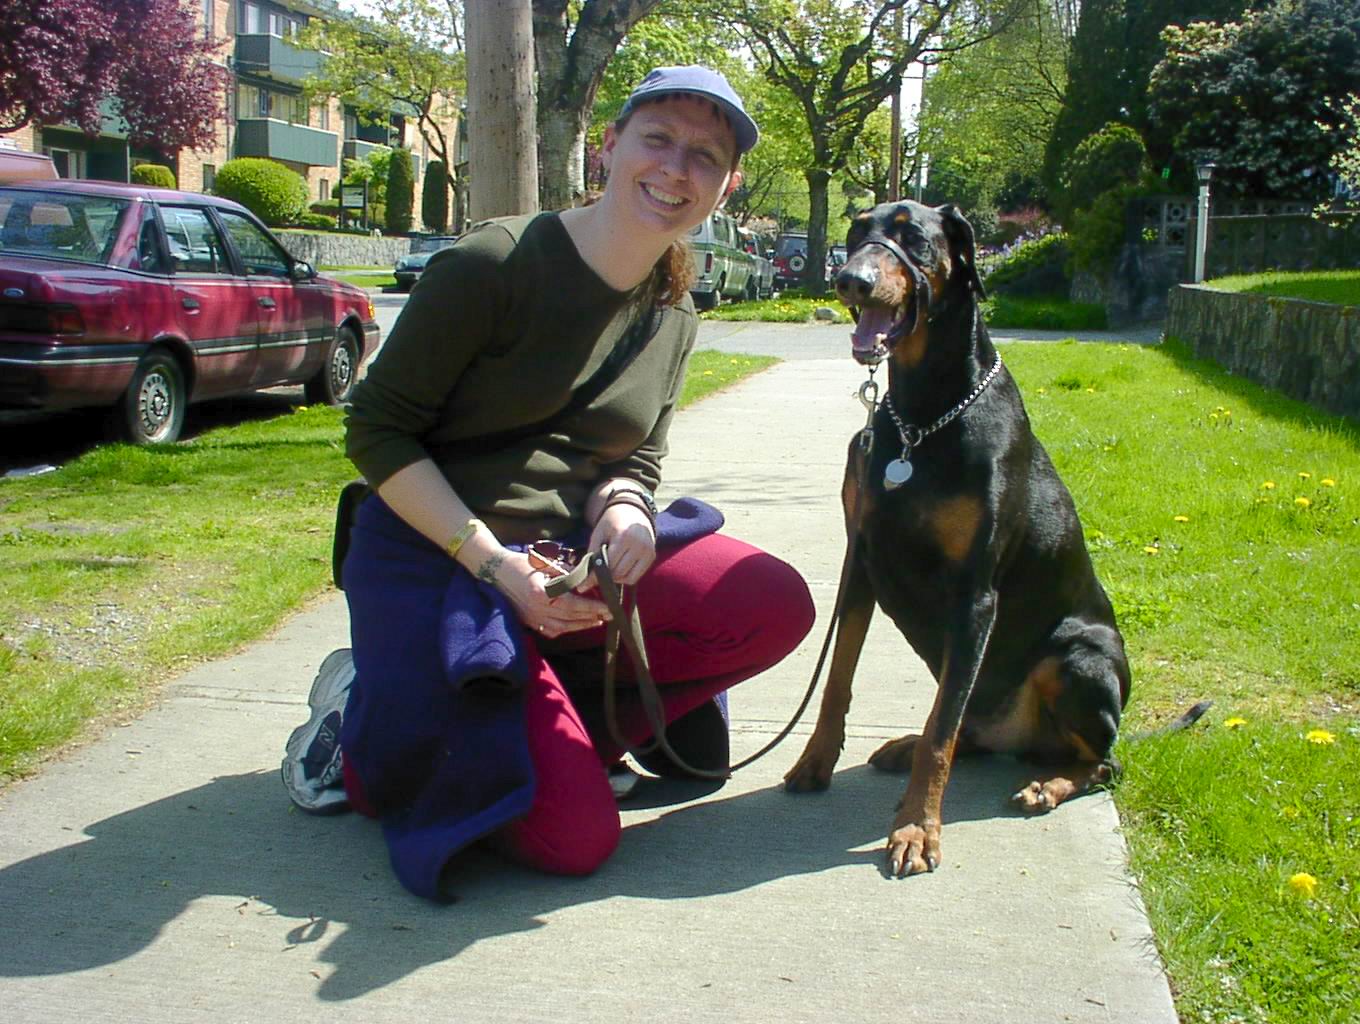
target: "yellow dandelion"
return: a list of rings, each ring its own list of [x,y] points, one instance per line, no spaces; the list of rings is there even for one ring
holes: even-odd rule
[[[1272,480],[1267,480],[1262,483],[1261,488],[1267,490],[1274,490],[1276,487],[1276,483]]]
[[[1281,813],[1286,819],[1293,820],[1297,819],[1300,814],[1299,807],[1292,805],[1288,805],[1283,808]]]
[[[1307,873],[1300,872],[1291,876],[1288,881],[1288,886],[1295,894],[1307,899],[1313,898],[1318,887],[1318,882],[1315,877]]]
[[[732,365],[739,365],[739,361],[736,359],[730,359],[729,362]]]
[[[1335,735],[1326,729],[1315,729],[1310,731],[1305,735],[1305,739],[1309,742],[1318,745],[1329,745],[1335,743]]]
[[[1294,503],[1304,508],[1310,507],[1312,503],[1310,499],[1306,497],[1300,496],[1295,499]]]
[[[1244,727],[1247,723],[1247,719],[1240,717],[1235,716],[1225,719],[1223,723],[1224,728],[1233,729]]]
[[[1094,394],[1096,390],[1096,389],[1092,387],[1088,387],[1085,389],[1087,393],[1091,393]]]
[[[1160,549],[1155,546],[1146,546],[1142,549],[1146,554],[1153,555],[1157,555],[1160,553]]]
[[[1173,517],[1173,521],[1180,523],[1188,523],[1190,520],[1188,516],[1182,515],[1177,515]]]
[[[1037,393],[1042,395],[1047,393],[1047,389],[1043,387],[1037,388]]]
[[[1320,482],[1321,485],[1325,487],[1333,487],[1336,485],[1336,481],[1331,478],[1323,478]]]
[[[1220,415],[1216,412],[1211,412],[1209,418],[1213,421],[1217,421]]]
[[[1301,471],[1297,474],[1299,479],[1305,480],[1311,479],[1312,475],[1310,472],[1305,471]]]
[[[703,372],[703,376],[710,376],[714,375],[714,371],[710,370],[706,370]]]

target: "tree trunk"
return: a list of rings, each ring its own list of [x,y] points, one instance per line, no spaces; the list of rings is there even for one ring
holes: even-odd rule
[[[816,168],[809,168],[804,172],[809,191],[808,262],[803,275],[803,286],[809,294],[824,294],[826,290],[825,270],[827,246],[828,202],[829,183],[831,175],[828,171]]]
[[[564,0],[532,0],[534,44],[539,87],[538,130],[541,205],[545,209],[561,209],[578,201],[585,191],[585,139],[598,86],[621,40],[634,25],[658,6],[662,0],[586,0],[573,8]]]
[[[468,0],[465,11],[467,44],[470,213],[473,221],[539,210],[531,0]]]

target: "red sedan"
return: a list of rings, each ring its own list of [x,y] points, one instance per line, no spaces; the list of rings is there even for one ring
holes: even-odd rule
[[[31,182],[0,187],[0,409],[57,410],[108,405],[115,435],[135,443],[164,443],[178,438],[188,402],[280,385],[304,383],[308,402],[338,404],[349,398],[361,363],[378,347],[379,333],[372,304],[364,290],[318,276],[309,264],[293,258],[248,209],[228,200],[187,192],[90,181]]]

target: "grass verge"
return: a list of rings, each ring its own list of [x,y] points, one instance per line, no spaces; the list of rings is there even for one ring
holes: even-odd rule
[[[1155,348],[1064,343],[1005,346],[1005,359],[1024,390],[1030,418],[1076,498],[1096,567],[1115,604],[1133,663],[1134,687],[1119,755],[1127,771],[1115,793],[1140,885],[1183,1021],[1293,1023],[1351,1020],[1360,981],[1360,738],[1360,609],[1352,581],[1360,575],[1360,429],[1233,377],[1171,343]],[[1133,738],[1204,697],[1217,702],[1206,723],[1186,732]]]
[[[371,273],[325,272],[327,277],[331,277],[362,288],[370,289],[395,287],[396,283],[395,277],[391,272],[377,273]]]
[[[1207,287],[1219,290],[1253,294],[1259,294],[1360,307],[1360,270],[1336,270],[1303,272],[1271,272],[1223,277],[1204,282]]]
[[[727,303],[700,314],[702,319],[726,321],[749,321],[806,323],[814,321],[814,311],[819,308],[831,309],[835,315],[829,322],[840,323],[851,323],[848,312],[833,295],[810,296],[795,292],[787,292],[770,299],[751,302]]]
[[[88,723],[136,710],[153,694],[156,684],[195,662],[221,656],[262,635],[328,585],[335,495],[356,473],[342,452],[342,410],[311,405],[286,416],[212,431],[184,444],[151,448],[116,445],[99,448],[44,476],[0,481],[0,687],[0,783],[35,768],[43,754],[79,735]],[[683,407],[777,361],[704,351],[694,353],[681,402]]]
[[[1068,331],[1103,330],[1107,327],[1106,311],[1102,305],[1077,303],[1056,297],[1021,297],[1002,295],[994,295],[983,303],[983,314],[989,326],[996,328],[1058,330]]]

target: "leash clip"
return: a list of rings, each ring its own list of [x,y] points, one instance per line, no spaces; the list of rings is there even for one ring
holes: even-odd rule
[[[878,402],[879,387],[873,376],[876,367],[870,367],[869,372],[870,376],[859,388],[858,399],[865,406],[867,413],[866,425],[860,433],[859,442],[861,449],[866,451],[872,446],[873,436],[873,423]]]

